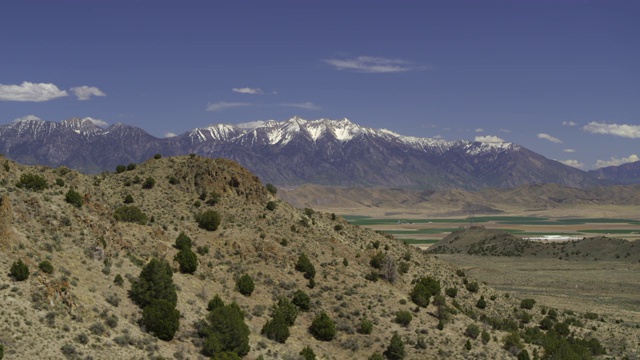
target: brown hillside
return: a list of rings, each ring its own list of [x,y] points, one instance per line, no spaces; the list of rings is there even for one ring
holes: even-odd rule
[[[0,344],[4,345],[5,359],[115,359],[169,359],[201,359],[202,340],[197,334],[196,323],[206,317],[208,301],[218,294],[226,304],[236,301],[245,314],[245,321],[250,331],[248,359],[297,359],[302,348],[309,346],[320,359],[365,359],[377,352],[381,354],[389,344],[393,333],[398,333],[404,343],[407,359],[510,359],[521,349],[505,345],[505,336],[536,327],[543,318],[540,303],[531,310],[517,310],[520,300],[481,284],[475,290],[464,284],[475,282],[449,264],[387,236],[351,224],[331,214],[297,209],[271,195],[255,176],[230,160],[184,156],[149,160],[128,171],[89,176],[63,168],[29,167],[6,161],[0,171],[0,253],[0,302]],[[167,259],[174,269],[173,280],[177,288],[180,326],[172,341],[163,341],[145,332],[140,322],[142,312],[126,294],[146,263],[153,257]],[[578,338],[600,339],[609,356],[638,355],[637,329],[605,319],[585,319],[582,315],[559,314],[557,321],[569,321],[569,328]],[[299,289],[311,297],[311,310],[299,313],[284,344],[267,339],[260,331],[271,315],[269,310],[279,297],[290,298]],[[456,289],[458,295],[433,298],[425,308],[417,307],[409,297],[417,278],[434,277],[444,289]],[[180,232],[186,233],[195,243],[192,249],[198,249],[198,268],[194,274],[181,274],[174,258],[178,250],[173,246]],[[318,341],[307,331],[315,316],[325,311],[336,324],[336,337],[330,341]],[[113,216],[129,194],[148,220],[143,224],[118,221]],[[222,222],[216,231],[201,230],[194,219],[197,214],[211,209],[219,213]],[[307,254],[316,271],[314,287],[294,268],[301,252]],[[43,176],[49,187],[39,192],[16,186],[24,174]],[[28,265],[31,274],[26,281],[18,281],[6,274],[18,258]],[[241,295],[236,288],[236,279],[245,272],[255,280],[255,289],[250,296]],[[371,261],[379,253],[386,257],[379,281],[373,281]],[[84,203],[78,208],[64,200],[71,188],[80,193]],[[471,324],[487,331],[487,341],[464,334]],[[412,321],[406,326],[395,321],[398,310],[411,313]],[[374,323],[371,335],[357,332],[364,317]],[[37,269],[42,260],[49,260],[54,269],[52,275]],[[545,353],[540,345],[526,344],[522,349]],[[117,274],[126,279],[121,287],[113,282]],[[482,296],[487,302],[485,309],[475,307]]]

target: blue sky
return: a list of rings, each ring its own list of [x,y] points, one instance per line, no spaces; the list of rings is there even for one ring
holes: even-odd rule
[[[347,118],[360,125],[391,130],[404,135],[490,141],[495,138],[517,143],[548,157],[585,169],[637,160],[640,147],[640,1],[541,1],[141,1],[58,1],[2,0],[0,10],[0,125],[28,115],[55,122],[72,117],[91,117],[109,124],[120,122],[140,127],[158,138],[217,123],[237,124],[259,120],[285,120],[296,115],[306,119]]]

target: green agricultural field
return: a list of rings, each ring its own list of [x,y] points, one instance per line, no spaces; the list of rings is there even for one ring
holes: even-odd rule
[[[527,237],[558,235],[579,237],[581,236],[588,237],[594,234],[608,234],[633,239],[640,237],[640,229],[629,229],[630,226],[640,226],[640,221],[636,220],[619,218],[556,218],[536,216],[482,216],[463,218],[428,218],[424,219],[408,218],[376,218],[359,215],[348,215],[343,217],[353,224],[367,227],[396,236],[401,240],[413,244],[428,244],[433,243],[435,237],[441,238],[463,227],[475,225],[498,229],[518,236]],[[598,224],[603,229],[595,229],[590,225]],[[429,235],[432,239],[425,239]],[[450,226],[443,227],[445,224]]]

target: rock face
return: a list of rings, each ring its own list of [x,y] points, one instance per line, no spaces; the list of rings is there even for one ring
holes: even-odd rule
[[[57,166],[64,165],[83,172],[96,173],[106,170],[113,171],[119,164],[138,163],[158,154],[171,155],[197,154],[202,156],[228,158],[236,161],[260,177],[263,181],[283,185],[313,184],[347,186],[378,186],[423,189],[437,189],[450,188],[479,189],[489,187],[508,188],[526,184],[554,183],[565,186],[582,188],[613,182],[549,159],[513,143],[486,143],[466,141],[448,141],[399,135],[388,130],[363,127],[349,121],[323,119],[310,121],[295,117],[283,122],[271,121],[259,123],[250,128],[219,124],[195,129],[172,138],[158,139],[137,128],[119,123],[104,129],[97,126],[89,119],[70,119],[58,123],[38,120],[22,120],[0,127],[0,152],[21,163]]]

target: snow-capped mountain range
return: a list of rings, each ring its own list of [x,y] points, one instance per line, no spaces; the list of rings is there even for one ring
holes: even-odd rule
[[[195,129],[171,138],[155,138],[141,129],[120,123],[105,128],[98,126],[96,120],[89,118],[77,118],[54,122],[32,119],[18,120],[0,127],[0,152],[9,158],[27,164],[41,164],[55,167],[63,165],[85,172],[113,171],[117,165],[144,161],[159,153],[165,156],[195,154],[211,157],[226,157],[237,161],[259,176],[263,181],[283,185],[310,183],[345,186],[358,185],[435,189],[444,188],[456,188],[475,189],[487,187],[513,187],[524,184],[556,183],[564,186],[585,187],[602,184],[602,180],[593,175],[546,158],[516,144],[504,142],[488,143],[465,141],[449,141],[400,135],[388,130],[368,128],[352,123],[348,119],[336,120],[325,119],[309,120],[294,117],[285,121],[268,121],[237,125],[217,124]]]

